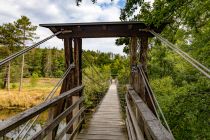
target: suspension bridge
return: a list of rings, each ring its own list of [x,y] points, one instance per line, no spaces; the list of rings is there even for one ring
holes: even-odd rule
[[[210,78],[209,74],[210,70],[164,38],[159,33],[162,31],[163,27],[159,28],[149,27],[142,22],[96,22],[94,23],[75,23],[53,24],[41,24],[40,26],[48,28],[54,33],[50,36],[33,45],[22,50],[0,61],[0,67],[11,61],[17,57],[22,55],[50,39],[56,36],[60,39],[64,39],[64,46],[66,71],[65,72],[54,88],[45,99],[44,102],[2,122],[0,126],[0,138],[4,139],[7,134],[19,126],[23,126],[17,135],[13,136],[15,140],[22,139],[40,140],[45,139],[49,140],[70,139],[103,139],[116,140],[120,139],[139,140],[172,140],[174,139],[173,135],[149,83],[147,75],[147,62],[148,38],[155,37],[186,60],[188,62],[208,78]],[[115,81],[111,84],[107,93],[99,105],[97,110],[93,115],[87,127],[83,129],[82,124],[84,124],[85,117],[84,112],[87,109],[83,105],[84,98],[83,95],[83,90],[86,86],[82,84],[82,65],[82,38],[101,38],[103,37],[130,37],[130,83],[128,83],[125,97],[126,101],[126,119],[123,121],[120,111],[120,107],[119,98],[117,93]],[[41,130],[35,133],[31,136],[27,138],[27,133],[30,132],[31,128],[42,112],[46,111],[47,109],[51,109],[49,116],[49,118]],[[58,127],[65,118],[66,120],[65,126],[62,130],[58,131]],[[61,85],[60,95],[53,98],[53,96]],[[140,43],[140,50],[137,50],[138,46],[138,39]],[[140,57],[137,56],[137,51],[140,51]],[[100,75],[100,73],[92,67],[95,72]],[[84,57],[88,62],[88,58]]]

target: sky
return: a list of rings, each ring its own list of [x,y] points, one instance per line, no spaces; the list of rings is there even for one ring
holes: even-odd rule
[[[119,21],[120,9],[124,7],[126,0],[114,0],[112,3],[111,0],[97,0],[97,4],[92,4],[91,0],[83,0],[80,6],[76,6],[75,0],[16,0],[0,0],[0,25],[4,23],[12,22],[16,20],[22,16],[20,15],[24,15],[28,17],[34,25],[37,25],[45,23],[67,23],[90,22],[100,22]],[[83,39],[83,49],[88,50],[86,49],[93,50],[98,50],[104,52],[111,52],[116,53],[123,54],[123,46],[115,46],[115,38],[103,38],[101,39]],[[41,47],[52,47],[63,48],[63,41],[55,37],[42,45]],[[38,27],[36,33],[40,38],[39,40],[43,39],[52,34],[50,30],[42,27]]]

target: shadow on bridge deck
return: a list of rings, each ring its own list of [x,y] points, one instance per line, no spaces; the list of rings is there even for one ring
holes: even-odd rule
[[[83,139],[93,139],[120,140],[124,140],[128,139],[127,136],[126,128],[121,116],[120,109],[120,105],[119,98],[117,94],[116,84],[114,83],[113,82],[110,86],[108,91],[98,109],[97,112],[94,113],[89,125],[86,129],[83,129],[77,137],[76,139],[78,140]]]

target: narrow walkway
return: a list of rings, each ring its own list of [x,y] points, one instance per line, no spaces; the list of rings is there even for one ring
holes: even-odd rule
[[[122,117],[120,111],[120,104],[119,99],[117,93],[116,84],[114,83],[113,82],[110,86],[108,91],[98,109],[96,113],[94,113],[92,118],[87,129],[82,130],[76,139],[79,140],[83,139],[90,140],[97,140],[95,139],[102,140],[127,140],[126,130],[125,125],[123,122]]]

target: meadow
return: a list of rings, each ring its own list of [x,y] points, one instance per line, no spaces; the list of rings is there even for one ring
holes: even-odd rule
[[[50,92],[59,79],[60,78],[39,78],[35,80],[33,80],[29,78],[24,78],[23,81],[23,87],[21,91],[19,93],[19,83],[12,83],[10,86],[10,91],[9,91],[6,89],[0,89],[0,109],[13,109],[24,110],[31,107],[39,104],[44,101],[45,98]],[[59,90],[58,90],[56,94],[60,93],[59,92]]]

